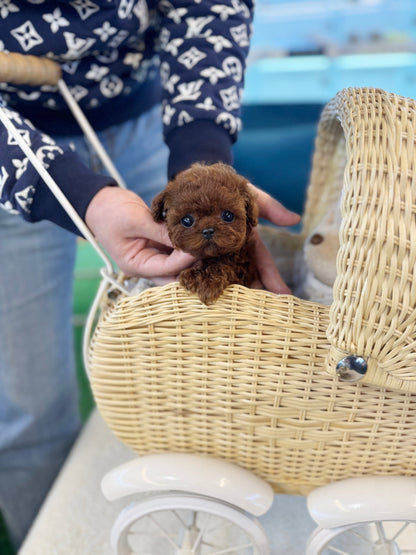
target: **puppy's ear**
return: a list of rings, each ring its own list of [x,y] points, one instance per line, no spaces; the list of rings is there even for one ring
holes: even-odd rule
[[[258,207],[256,199],[254,195],[250,190],[246,184],[244,198],[245,196],[246,216],[246,220],[248,229],[255,227],[258,223]]]
[[[166,217],[166,199],[167,195],[165,190],[154,197],[151,204],[151,213],[154,220],[159,223],[165,221]]]

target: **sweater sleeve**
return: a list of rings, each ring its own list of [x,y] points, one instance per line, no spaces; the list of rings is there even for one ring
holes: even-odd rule
[[[162,24],[160,33],[161,55],[161,75],[163,90],[163,118],[165,139],[170,149],[169,172],[170,177],[194,161],[213,162],[220,161],[232,163],[231,149],[241,126],[240,113],[244,81],[244,74],[252,27],[253,5],[252,0],[226,0],[217,3],[210,0],[178,0],[170,2],[161,2]]]
[[[17,143],[4,126],[0,122],[0,148],[2,152],[2,158],[0,166],[0,207],[13,214],[20,215],[29,222],[34,222],[46,219],[74,233],[80,233],[76,227],[23,152]],[[0,100],[0,109],[4,110],[21,135],[48,171],[79,215],[84,219],[86,210],[91,199],[100,189],[107,185],[116,185],[112,179],[95,173],[88,169],[70,148],[63,149],[56,144],[51,137],[42,133],[33,126],[29,120],[23,118],[15,111],[8,108],[4,102]]]

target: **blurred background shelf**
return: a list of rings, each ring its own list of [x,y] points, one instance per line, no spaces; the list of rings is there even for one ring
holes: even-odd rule
[[[270,58],[285,57],[293,55],[324,55],[333,58],[340,55],[355,54],[362,55],[376,53],[414,52],[416,33],[416,5],[413,0],[258,0],[256,6],[249,62]]]
[[[250,64],[247,69],[245,92],[243,97],[245,105],[282,104],[296,105],[298,103],[326,103],[340,90],[349,87],[376,87],[408,97],[414,97],[416,88],[416,52],[386,52],[384,53],[352,54],[343,54],[332,57],[324,54],[298,55],[260,59]]]

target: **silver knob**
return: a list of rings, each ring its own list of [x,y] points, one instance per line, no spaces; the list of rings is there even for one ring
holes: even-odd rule
[[[363,357],[359,356],[350,355],[345,357],[339,361],[336,367],[336,371],[339,378],[343,381],[347,381],[354,382],[359,380],[365,375],[368,366],[366,361]]]

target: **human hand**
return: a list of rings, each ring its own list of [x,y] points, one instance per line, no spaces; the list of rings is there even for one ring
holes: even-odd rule
[[[258,230],[256,227],[253,231],[256,247],[256,262],[259,278],[252,286],[256,288],[263,288],[277,294],[290,294],[290,290],[282,278],[270,253],[261,238]],[[267,220],[276,225],[283,226],[289,226],[297,224],[300,220],[300,215],[294,213],[285,208],[282,204],[265,192],[250,184],[250,187],[256,197],[259,210],[259,216]]]
[[[131,191],[117,187],[104,187],[93,197],[86,211],[85,220],[87,225],[98,241],[105,249],[123,273],[130,277],[140,276],[151,279],[158,285],[162,285],[176,279],[181,270],[191,265],[196,260],[190,255],[173,249],[165,226],[154,222],[149,209],[141,198]]]

